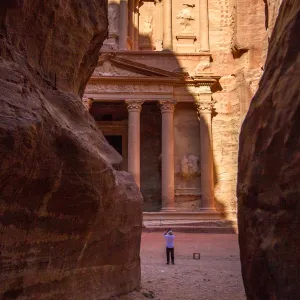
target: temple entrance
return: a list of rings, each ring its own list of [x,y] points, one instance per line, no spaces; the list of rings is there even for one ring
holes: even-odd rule
[[[161,151],[161,113],[158,107],[157,103],[149,103],[145,102],[141,111],[141,176],[141,192],[144,199],[143,206],[143,210],[147,212],[154,212],[160,211],[161,207],[161,161],[160,157]]]
[[[122,156],[122,136],[120,135],[105,135],[105,137],[109,144]]]
[[[110,145],[123,157],[123,161],[122,166],[124,170],[127,170],[128,158],[128,113],[126,108],[123,102],[105,102],[94,102],[90,110],[91,115],[93,116],[99,128]]]

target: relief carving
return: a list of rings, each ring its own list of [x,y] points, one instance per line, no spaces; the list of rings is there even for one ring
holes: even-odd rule
[[[109,61],[105,61],[102,65],[102,66],[96,68],[93,74],[93,76],[119,76],[138,77],[145,77],[145,75],[140,74],[123,69],[120,68],[115,66]]]
[[[138,92],[142,93],[153,92],[172,92],[172,88],[171,86],[161,85],[138,85],[132,84],[125,85],[124,82],[120,85],[116,84],[88,84],[86,88],[86,93],[105,93],[126,92]]]
[[[142,32],[141,33],[145,36],[150,36],[148,37],[152,36],[153,29],[152,22],[153,19],[152,16],[145,16],[143,22]]]
[[[206,72],[210,73],[211,71],[211,63],[206,61],[200,61],[196,67],[195,70],[195,75],[203,73],[208,73]]]
[[[195,6],[194,4],[183,4],[183,7],[179,13],[176,17],[179,21],[180,26],[181,28],[181,32],[184,33],[188,33],[192,32],[192,24],[191,22],[195,20],[195,19],[191,11]]]
[[[195,155],[192,154],[188,155],[185,154],[181,160],[180,165],[181,168],[180,169],[182,177],[187,178],[187,179],[190,178],[196,177],[200,175],[200,160],[199,156]]]
[[[110,4],[108,7],[108,19],[109,23],[108,24],[108,28],[109,34],[117,34],[118,32],[118,5]]]

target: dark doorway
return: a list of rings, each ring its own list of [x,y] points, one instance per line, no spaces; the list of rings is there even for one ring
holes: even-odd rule
[[[121,155],[122,155],[122,136],[120,135],[106,135],[105,137],[110,145]]]

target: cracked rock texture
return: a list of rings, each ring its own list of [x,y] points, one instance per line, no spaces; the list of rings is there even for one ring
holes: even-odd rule
[[[300,184],[300,158],[299,154],[300,144],[299,136],[300,124],[300,90],[299,86],[300,72],[300,42],[299,38],[300,18],[300,4],[298,0],[285,0],[282,4],[271,39],[266,66],[258,91],[253,99],[242,127],[239,144],[239,165],[237,190],[238,194],[238,209],[239,239],[243,279],[248,300],[287,299],[300,299],[300,234]]]
[[[120,166],[121,158],[107,143],[84,108],[80,98],[97,62],[99,50],[107,34],[107,10],[106,1],[92,0],[5,0],[0,2],[0,202],[0,299],[104,299],[136,289],[140,283],[140,262],[141,204],[142,198],[129,173],[115,170]]]

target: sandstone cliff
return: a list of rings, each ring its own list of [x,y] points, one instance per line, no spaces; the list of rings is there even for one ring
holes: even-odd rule
[[[300,120],[300,90],[299,86],[300,72],[300,62],[299,58],[300,48],[299,34],[300,22],[300,4],[298,0],[284,0],[272,36],[265,70],[258,91],[252,101],[241,131],[240,140],[238,182],[237,190],[238,194],[238,207],[239,239],[243,277],[247,299],[300,299],[300,293],[300,257],[299,253],[300,245],[300,202],[300,169],[299,154],[300,142],[299,138]]]
[[[271,34],[282,0],[209,0],[209,17],[210,43],[213,61],[211,67],[213,73],[221,76],[220,82],[223,90],[212,95],[217,102],[216,107],[217,115],[213,117],[212,127],[215,174],[217,181],[215,188],[215,194],[217,201],[225,207],[227,211],[226,217],[235,220],[236,204],[237,163],[238,145],[238,137],[243,119],[247,111],[252,98],[256,91],[263,71],[268,45],[268,38]]]
[[[112,165],[118,167],[122,159],[107,143],[84,108],[80,100],[87,81],[97,63],[99,50],[107,33],[107,10],[106,1],[92,0],[9,0],[0,2],[0,191],[0,299],[105,299],[111,296],[129,291],[139,286],[140,278],[140,262],[139,255],[141,224],[141,196],[131,176],[124,172],[115,170]]]

